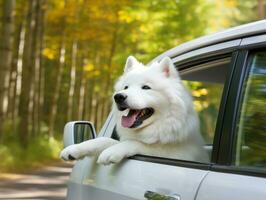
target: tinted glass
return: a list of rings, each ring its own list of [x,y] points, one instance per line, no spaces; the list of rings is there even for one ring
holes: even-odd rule
[[[237,138],[235,146],[235,164],[238,166],[266,167],[266,52],[260,52],[255,54],[253,58],[248,76],[245,83],[243,92],[242,97],[242,103],[239,115]]]
[[[76,123],[74,126],[74,139],[75,144],[80,143],[87,140],[92,139],[93,139],[93,135],[92,126],[91,128],[90,124],[86,123]]]

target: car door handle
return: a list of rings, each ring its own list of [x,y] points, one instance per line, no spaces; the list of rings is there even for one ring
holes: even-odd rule
[[[178,194],[168,195],[164,195],[151,191],[146,191],[144,195],[144,197],[148,200],[181,200],[181,198]]]

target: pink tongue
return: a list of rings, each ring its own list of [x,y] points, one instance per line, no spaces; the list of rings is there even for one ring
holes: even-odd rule
[[[128,128],[132,126],[136,120],[136,118],[138,114],[138,112],[134,112],[135,113],[130,114],[132,113],[129,113],[128,116],[122,116],[122,121],[121,119],[122,126]]]

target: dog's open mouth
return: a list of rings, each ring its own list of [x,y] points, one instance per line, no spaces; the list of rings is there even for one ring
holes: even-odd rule
[[[154,114],[154,109],[152,108],[143,108],[145,109],[137,110],[133,109],[129,109],[129,111],[127,115],[126,116],[122,116],[121,122],[123,127],[128,128],[135,128],[141,125],[143,122],[145,120],[152,116],[153,112]]]

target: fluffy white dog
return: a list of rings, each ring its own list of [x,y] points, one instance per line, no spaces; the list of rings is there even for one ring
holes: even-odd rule
[[[118,163],[124,158],[138,154],[155,156],[202,162],[207,162],[209,159],[207,153],[203,147],[203,140],[200,134],[200,130],[198,117],[193,107],[192,97],[182,83],[177,70],[169,57],[165,57],[159,63],[155,62],[149,66],[145,66],[137,61],[132,55],[127,60],[123,74],[118,81],[115,87],[115,92],[113,96],[114,102],[113,108],[117,121],[116,128],[117,132],[120,137],[120,141],[105,137],[101,137],[78,144],[72,145],[64,149],[61,153],[61,157],[65,160],[78,159],[87,156],[98,156],[98,163],[103,164]]]

